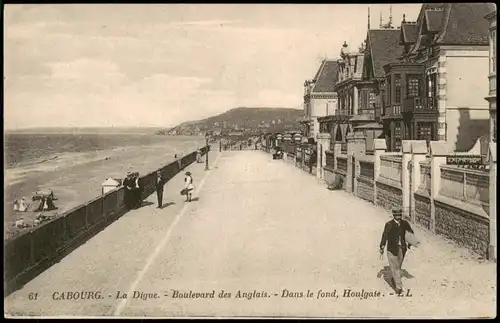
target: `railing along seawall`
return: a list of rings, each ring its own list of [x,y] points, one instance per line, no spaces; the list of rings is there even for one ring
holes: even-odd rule
[[[101,196],[95,198],[72,209],[65,212],[56,218],[10,238],[4,239],[4,290],[6,295],[16,289],[18,285],[28,281],[48,267],[52,261],[63,256],[69,251],[120,217],[126,211],[124,200],[124,187],[119,187]],[[160,170],[168,181],[183,169],[193,163],[196,159],[196,151],[159,169],[146,174],[139,179],[143,187],[143,200],[155,191],[156,172]],[[201,152],[206,155],[207,147],[202,147]]]

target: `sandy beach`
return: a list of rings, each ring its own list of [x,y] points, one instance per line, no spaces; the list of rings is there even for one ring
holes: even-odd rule
[[[17,168],[4,170],[5,185],[4,206],[4,218],[5,224],[4,237],[11,235],[18,231],[13,225],[17,219],[23,217],[26,224],[32,224],[34,219],[39,213],[31,211],[38,206],[38,202],[34,202],[27,212],[19,213],[12,210],[12,203],[16,198],[26,197],[30,202],[33,192],[43,189],[51,189],[57,199],[54,203],[59,209],[44,214],[55,216],[101,194],[101,183],[109,177],[118,178],[123,178],[127,171],[136,171],[142,174],[146,173],[172,162],[175,154],[187,154],[204,145],[204,138],[194,137],[183,141],[173,141],[167,140],[163,143],[145,146],[130,146],[92,152],[80,153],[69,153],[61,154],[42,163],[33,164]]]

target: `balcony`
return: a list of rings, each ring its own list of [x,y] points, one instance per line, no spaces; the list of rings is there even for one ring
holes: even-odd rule
[[[433,113],[437,112],[437,106],[435,98],[421,97],[410,98],[404,99],[403,103],[402,112],[411,114],[416,113]]]
[[[401,106],[397,104],[393,105],[385,106],[384,108],[384,112],[383,116],[393,116],[401,114]]]
[[[341,110],[337,109],[335,112],[335,115],[338,116],[347,116],[349,115],[348,110]]]

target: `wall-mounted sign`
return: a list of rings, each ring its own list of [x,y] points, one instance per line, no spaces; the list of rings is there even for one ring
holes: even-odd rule
[[[480,165],[482,164],[482,160],[481,156],[477,155],[472,156],[468,155],[470,156],[447,156],[446,159],[446,163],[449,165]]]

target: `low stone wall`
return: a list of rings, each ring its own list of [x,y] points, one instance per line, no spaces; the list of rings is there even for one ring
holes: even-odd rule
[[[431,211],[431,201],[430,197],[425,195],[421,193],[414,193],[415,209],[415,222],[421,225],[430,231]]]
[[[369,159],[371,160],[365,159],[367,160],[358,160],[360,169],[360,173],[357,179],[357,190],[356,195],[361,198],[368,201],[374,203],[374,167],[373,158]]]
[[[436,221],[436,233],[456,242],[459,245],[472,249],[480,255],[486,258],[488,257],[489,233],[489,218],[476,214],[476,212],[467,211],[453,202],[449,203],[443,201],[439,199],[434,200],[436,211],[435,219]]]
[[[324,180],[327,185],[329,185],[333,183],[335,179],[335,173],[333,167],[331,167],[327,165],[323,168],[324,174]]]
[[[390,210],[394,207],[402,207],[402,191],[401,187],[397,187],[392,183],[380,177],[376,182],[377,198],[376,205],[382,206],[385,210]]]
[[[114,221],[126,212],[124,204],[124,188],[120,187],[66,212],[54,219],[17,236],[4,240],[4,292],[8,294],[46,269],[53,263]],[[195,151],[181,158],[159,169],[168,181],[183,169],[197,160]],[[139,179],[144,188],[143,193],[143,200],[155,191],[156,169]],[[202,147],[202,155],[206,153],[207,147]]]
[[[373,203],[374,201],[374,184],[373,180],[370,180],[370,179],[363,176],[359,176],[357,179],[357,190],[356,195],[361,198],[368,201]]]

